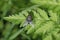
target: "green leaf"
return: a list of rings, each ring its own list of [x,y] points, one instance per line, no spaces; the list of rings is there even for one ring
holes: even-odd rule
[[[21,29],[17,31],[17,32],[10,36],[8,40],[12,40],[16,38],[18,35],[22,33],[24,29]]]
[[[42,17],[46,20],[49,20],[47,13],[43,10],[39,8],[37,8],[37,11],[41,17]]]
[[[50,35],[49,35],[42,40],[52,40],[52,36]]]
[[[12,4],[11,0],[8,0],[7,2],[6,0],[2,8],[3,13],[3,17],[6,16],[8,10],[11,8]]]
[[[4,21],[0,20],[0,30],[4,29],[3,28],[3,22]]]
[[[37,34],[38,35],[43,35],[47,32],[49,32],[54,29],[55,25],[54,27],[54,22],[50,21],[47,21],[47,22],[35,31],[33,38],[35,38]]]
[[[26,19],[25,18],[22,14],[18,15],[13,15],[8,17],[4,17],[4,19],[8,21],[13,23],[18,24]]]
[[[40,5],[43,9],[44,8],[52,9],[58,5],[60,5],[60,3],[58,3],[54,0],[31,0],[32,3]]]
[[[50,19],[56,22],[57,22],[59,17],[58,17],[57,13],[55,13],[51,11],[49,11]]]

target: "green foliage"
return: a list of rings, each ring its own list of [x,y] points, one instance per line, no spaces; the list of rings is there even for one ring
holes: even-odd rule
[[[60,38],[60,0],[1,0],[0,3],[0,9],[1,7],[0,12],[0,36],[1,34],[0,39],[1,40],[60,40],[59,36]],[[34,26],[33,28],[30,24],[29,24],[24,27],[23,26],[25,22],[27,17],[29,14],[32,15],[33,19],[32,21]]]

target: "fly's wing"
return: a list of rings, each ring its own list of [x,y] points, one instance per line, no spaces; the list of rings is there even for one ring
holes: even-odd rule
[[[22,22],[20,26],[20,28],[23,27],[25,27],[28,23],[26,20]]]
[[[28,21],[25,21],[23,25],[23,27],[27,26],[28,25]]]
[[[34,29],[34,25],[32,21],[29,23]]]

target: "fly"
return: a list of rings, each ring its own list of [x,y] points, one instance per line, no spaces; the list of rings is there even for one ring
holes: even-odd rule
[[[23,27],[27,26],[29,23],[33,28],[34,26],[32,20],[32,16],[30,15],[28,15],[25,22],[24,21]]]

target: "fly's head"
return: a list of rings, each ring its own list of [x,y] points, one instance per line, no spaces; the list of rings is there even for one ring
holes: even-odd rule
[[[28,15],[26,19],[29,23],[30,22],[32,21],[32,16],[30,15]]]

